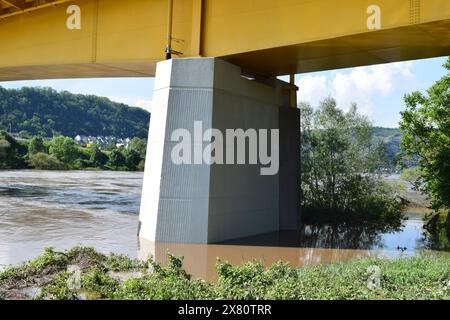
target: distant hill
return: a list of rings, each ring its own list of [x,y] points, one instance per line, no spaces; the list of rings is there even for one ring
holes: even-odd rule
[[[25,131],[32,135],[40,135],[46,137],[50,137],[57,134],[73,137],[77,135],[104,136],[114,136],[119,138],[134,137],[147,138],[150,114],[145,110],[110,101],[109,99],[90,95],[73,94],[68,92],[58,92],[50,88],[23,88],[19,90],[8,90],[0,87],[0,130],[10,131],[17,132]]]
[[[399,128],[393,128],[373,127],[373,133],[374,139],[379,140],[377,141],[382,141],[385,147],[386,152],[385,153],[388,163],[388,167],[392,170],[394,170],[397,164],[396,156],[401,150],[400,148],[402,135]]]
[[[373,127],[373,132],[374,136],[382,138],[391,138],[395,136],[401,136],[400,129],[398,128],[391,128],[377,127]]]

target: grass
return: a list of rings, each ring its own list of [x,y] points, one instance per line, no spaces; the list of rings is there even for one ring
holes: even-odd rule
[[[39,286],[41,290],[36,299],[48,299],[69,300],[78,299],[82,297],[91,299],[144,300],[186,299],[191,300],[214,299],[292,299],[296,300],[339,299],[409,299],[413,300],[432,299],[450,299],[450,257],[418,257],[395,260],[368,259],[330,265],[296,269],[283,262],[279,262],[266,269],[257,260],[237,267],[218,261],[217,268],[218,280],[213,283],[192,279],[183,269],[181,258],[169,255],[169,264],[163,266],[151,260],[144,262],[131,259],[121,255],[106,256],[88,248],[77,247],[65,252],[56,252],[49,248],[38,258],[23,265],[9,268],[0,274],[0,299],[14,298],[14,293],[25,287]],[[368,281],[378,267],[380,271],[380,279],[379,288],[369,290]],[[69,285],[75,274],[69,270],[75,265],[80,271],[80,286],[75,288]],[[115,277],[114,272],[129,273],[139,271],[139,276],[131,276],[123,280]]]

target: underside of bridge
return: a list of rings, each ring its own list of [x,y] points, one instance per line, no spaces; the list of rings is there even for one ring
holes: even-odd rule
[[[169,21],[171,28],[172,48],[181,55],[173,57],[219,57],[241,66],[246,70],[266,76],[272,76],[374,64],[447,55],[450,51],[450,0],[317,0],[173,0],[172,19],[168,13],[168,0],[0,0],[0,81],[27,79],[132,76],[154,76],[157,62],[165,59]],[[375,3],[380,9],[380,29],[369,30],[367,24],[370,14],[369,7]],[[75,13],[67,8],[75,4],[80,10],[80,28],[69,29],[66,22]]]
[[[213,242],[275,230],[295,227],[298,216],[299,180],[299,117],[292,94],[294,86],[277,80],[275,76],[450,55],[450,0],[148,0],[0,0],[0,81],[60,78],[107,77],[141,77],[156,76],[153,111],[150,129],[148,157],[142,197],[140,235],[151,240],[174,242]],[[216,128],[223,130],[229,128],[280,129],[280,171],[274,176],[260,176],[258,166],[205,164],[197,165],[174,165],[170,158],[173,145],[171,134],[176,128],[184,128],[194,134],[194,121],[202,121],[205,130]],[[169,54],[175,59],[163,61]]]

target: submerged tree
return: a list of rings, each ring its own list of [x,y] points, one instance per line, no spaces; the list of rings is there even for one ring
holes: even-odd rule
[[[302,145],[301,151],[302,163],[302,205],[306,214],[311,213],[325,213],[329,216],[356,214],[361,218],[383,218],[393,214],[398,218],[400,214],[400,205],[393,200],[393,196],[379,178],[378,173],[385,163],[384,150],[382,143],[374,142],[371,123],[366,117],[358,113],[356,104],[352,105],[347,113],[338,108],[334,99],[328,98],[321,103],[318,110],[314,111],[308,104],[301,104],[301,123]]]

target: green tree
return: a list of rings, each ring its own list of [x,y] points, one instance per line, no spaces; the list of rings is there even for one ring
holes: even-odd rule
[[[127,149],[125,152],[125,160],[127,168],[131,171],[136,171],[139,164],[141,160],[141,156],[140,156],[139,152],[133,149]]]
[[[112,167],[116,169],[125,166],[126,162],[125,156],[123,154],[119,149],[115,149],[111,151],[109,156],[109,160],[108,164]]]
[[[34,153],[29,155],[28,163],[30,167],[40,170],[61,170],[65,169],[65,167],[56,157],[46,154],[47,153],[37,152],[39,153]]]
[[[57,133],[74,138],[78,134],[99,136],[134,137],[147,138],[150,114],[144,110],[113,102],[105,98],[75,94],[67,92],[58,92],[50,88],[31,88],[27,87],[17,90],[9,90],[0,87],[0,128],[9,129],[10,125],[13,132],[27,131],[32,135],[40,135],[44,137],[52,136]]]
[[[0,169],[19,169],[26,168],[26,164],[25,159],[27,152],[27,146],[20,143],[4,131],[0,131]]]
[[[374,142],[371,124],[366,117],[359,114],[356,105],[352,105],[348,112],[344,112],[337,107],[334,99],[328,98],[322,102],[316,112],[307,104],[301,104],[301,137],[302,141],[301,154],[302,165],[301,169],[302,205],[306,212],[331,214],[342,213],[361,214],[379,216],[387,212],[398,218],[400,214],[400,210],[376,173],[385,165],[384,148],[383,144]]]
[[[92,148],[91,153],[90,160],[93,166],[94,165],[96,167],[103,168],[107,163],[109,159],[107,155],[103,152],[96,146]]]
[[[145,159],[142,159],[139,163],[137,167],[137,170],[140,171],[144,171],[145,169]]]
[[[427,92],[427,96],[417,91],[405,96],[406,109],[402,114],[402,118],[400,126],[403,133],[402,146],[403,150],[410,156],[419,155],[419,159],[420,177],[423,189],[431,198],[433,202],[433,208],[437,209],[450,207],[450,73],[436,82]],[[450,58],[444,66],[450,71]]]
[[[417,182],[421,190],[427,194],[431,199],[432,208],[436,211],[441,209],[448,210],[450,207],[450,57],[444,65],[449,72],[428,89],[426,94],[415,92],[405,96],[404,100],[406,105],[406,110],[402,113],[402,117],[400,125],[403,135],[402,144],[402,148],[407,157],[419,156],[419,176]],[[448,234],[450,238],[450,213],[447,216],[447,224]]]
[[[23,130],[19,132],[19,138],[25,139],[29,139],[31,138],[31,134],[26,130]]]
[[[44,144],[42,137],[38,136],[37,137],[33,137],[29,142],[28,147],[28,152],[29,154],[42,153],[46,153],[48,152],[47,149]]]
[[[144,139],[140,139],[142,138],[134,137],[130,142],[128,148],[129,149],[137,151],[142,159],[145,159],[146,155],[147,147],[147,141]]]
[[[60,161],[65,164],[71,165],[78,158],[79,154],[78,148],[74,140],[68,137],[61,136],[57,136],[53,138],[53,139],[50,145],[49,151],[50,155],[54,156]]]

